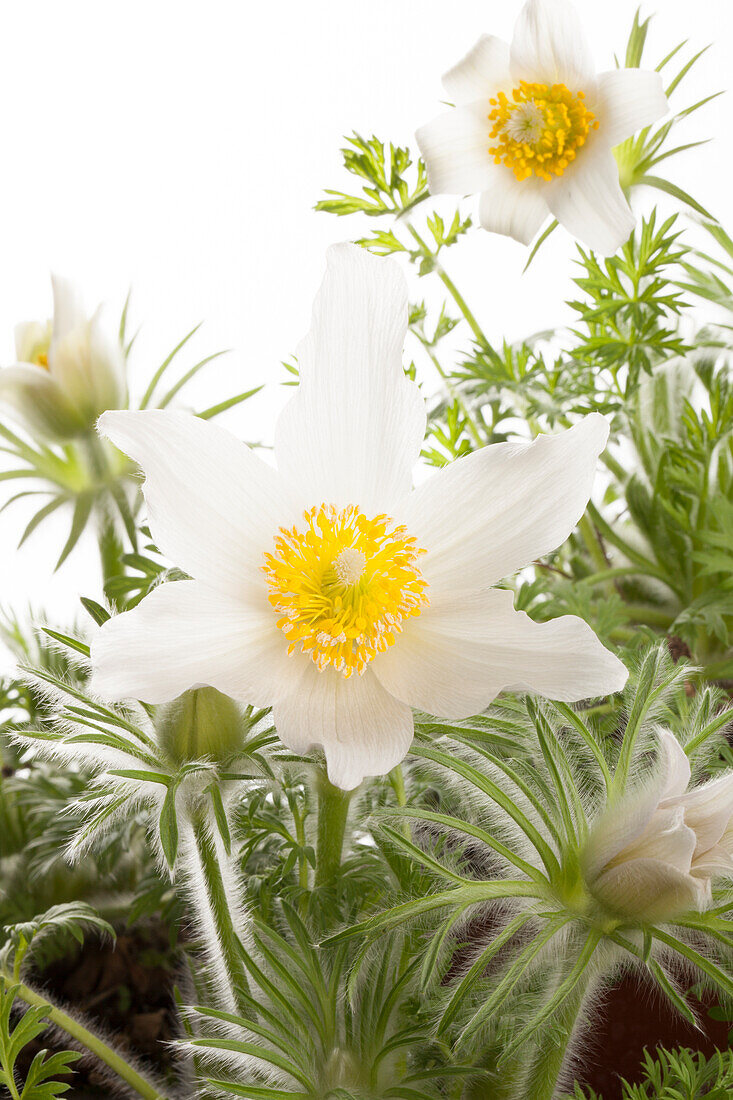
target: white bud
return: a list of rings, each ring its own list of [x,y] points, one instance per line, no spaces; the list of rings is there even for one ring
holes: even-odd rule
[[[610,805],[592,830],[583,858],[584,875],[590,892],[608,911],[622,917],[649,921],[671,919],[686,911],[706,909],[711,901],[711,877],[720,874],[733,874],[733,772],[726,772],[722,777],[689,789],[690,765],[684,750],[670,732],[660,732],[659,753],[652,776],[640,790]]]
[[[125,362],[119,341],[106,337],[98,310],[90,319],[85,314],[76,291],[69,282],[53,276],[54,323],[30,322],[17,326],[15,335],[18,364],[0,370],[0,400],[33,435],[52,440],[68,440],[92,430],[100,414],[106,410],[124,407],[126,401]]]

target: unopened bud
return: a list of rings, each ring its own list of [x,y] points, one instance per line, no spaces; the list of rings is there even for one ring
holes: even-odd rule
[[[221,761],[241,750],[247,734],[247,723],[240,707],[235,701],[211,687],[203,687],[188,691],[159,709],[155,723],[158,742],[172,763],[176,765],[203,759]]]

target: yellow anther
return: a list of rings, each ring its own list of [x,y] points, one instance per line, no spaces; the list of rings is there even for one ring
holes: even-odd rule
[[[278,615],[277,624],[289,642],[288,652],[307,652],[320,671],[332,667],[346,678],[363,673],[374,656],[392,646],[405,618],[419,615],[427,604],[426,583],[415,562],[422,553],[406,530],[383,515],[370,519],[354,506],[341,509],[324,504],[304,512],[304,528],[281,529],[274,541],[274,552],[265,554],[265,571],[271,605]]]
[[[488,117],[492,125],[491,138],[497,142],[488,149],[496,162],[511,168],[517,180],[522,181],[533,175],[548,182],[562,174],[585,143],[590,132],[598,128],[599,122],[585,105],[583,91],[572,92],[563,84],[550,85],[523,81],[511,92],[511,100],[503,91],[490,100],[491,110]]]

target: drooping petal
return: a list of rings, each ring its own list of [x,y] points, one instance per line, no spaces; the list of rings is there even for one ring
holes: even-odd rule
[[[417,618],[408,620],[394,645],[376,658],[373,664],[374,672],[386,689],[412,706],[444,718],[460,719],[482,711],[502,689],[529,691],[562,701],[575,701],[620,690],[629,674],[620,660],[603,647],[587,623],[572,615],[537,624],[524,613],[513,610],[513,594],[506,590],[494,589],[456,598],[439,597]]]
[[[515,25],[511,48],[511,71],[515,80],[535,81],[549,84],[562,83],[573,91],[586,90],[593,79],[594,69],[593,61],[577,11],[568,0],[529,0],[522,9]]]
[[[420,568],[435,594],[486,588],[559,546],[568,536],[583,513],[591,493],[597,458],[605,446],[609,431],[607,421],[598,414],[590,414],[572,428],[556,435],[541,435],[531,443],[504,443],[492,445],[456,461],[435,474],[412,493],[405,510],[405,523],[427,553],[420,560]]]
[[[268,606],[251,607],[195,580],[164,583],[150,593],[138,606],[105,622],[91,644],[92,690],[108,699],[136,698],[152,704],[170,701],[190,688],[207,685],[244,702],[267,707],[284,689],[294,672],[285,641]]]
[[[545,193],[548,207],[557,220],[574,236],[589,248],[604,255],[611,255],[626,242],[635,225],[635,218],[623,194],[619,181],[618,167],[610,148],[597,139],[581,150],[577,158],[562,176],[548,185]]]
[[[685,912],[703,910],[710,901],[710,882],[679,871],[668,863],[650,858],[640,858],[618,864],[602,874],[592,886],[592,891],[602,902],[616,913],[633,918],[642,913],[646,921],[670,919]]]
[[[523,244],[528,245],[539,231],[550,213],[545,196],[544,181],[531,178],[518,183],[510,169],[503,165],[499,166],[493,165],[492,181],[481,194],[479,209],[480,222],[484,229],[512,237]]]
[[[66,278],[52,274],[52,284],[54,304],[53,331],[52,343],[65,337],[77,327],[84,324],[87,320],[80,292],[76,285]]]
[[[366,776],[385,775],[402,760],[408,751],[413,735],[413,719],[409,706],[388,693],[368,668],[364,676],[347,679],[332,670],[319,672],[313,662],[301,663],[302,673],[295,689],[275,703],[273,716],[277,732],[283,743],[296,752],[304,752],[314,745],[322,746],[326,756],[329,779],[335,785],[345,790],[354,789]]]
[[[281,477],[229,431],[181,411],[149,410],[140,412],[109,412],[100,418],[99,428],[114,444],[140,464],[147,478],[143,486],[153,537],[164,554],[185,571],[235,597],[250,590],[264,592],[261,568],[280,526],[292,524],[300,512],[288,504]]]
[[[450,100],[457,104],[469,103],[479,100],[487,101],[495,92],[508,84],[511,78],[510,71],[510,51],[508,43],[494,36],[484,34],[460,61],[443,76],[443,85]]]
[[[366,513],[392,512],[410,490],[413,467],[423,441],[426,421],[425,404],[417,386],[405,377],[402,365],[402,352],[407,323],[407,284],[396,262],[377,258],[356,245],[338,245],[329,249],[326,274],[315,301],[311,330],[298,349],[300,383],[296,394],[283,411],[276,427],[276,454],[280,473],[304,506],[357,504]]]
[[[491,185],[495,167],[493,157],[489,152],[491,142],[488,104],[485,99],[453,108],[437,116],[416,131],[416,139],[427,168],[428,184],[432,194],[448,193],[462,195],[479,192]]]
[[[636,68],[621,68],[598,74],[593,104],[589,104],[600,121],[600,133],[607,144],[614,146],[665,115],[669,109],[660,73]]]

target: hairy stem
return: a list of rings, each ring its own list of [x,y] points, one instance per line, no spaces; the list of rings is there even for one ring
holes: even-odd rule
[[[323,772],[319,772],[317,783],[318,799],[318,815],[315,886],[321,886],[334,880],[337,876],[340,868],[351,792],[344,791],[334,786]]]
[[[97,1035],[61,1009],[50,1002],[47,997],[38,993],[22,982],[17,985],[16,995],[31,1007],[47,1007],[46,1015],[50,1022],[59,1028],[78,1044],[102,1062],[119,1077],[139,1096],[151,1100],[167,1100],[167,1095],[154,1083],[129,1064],[121,1054],[106,1043]],[[14,985],[12,976],[3,970],[0,974],[1,980],[9,985]]]
[[[105,499],[101,504],[101,513],[98,523],[98,542],[103,582],[103,586],[107,586],[108,581],[122,573],[121,557],[123,552],[123,545],[118,536],[115,522],[110,504]],[[102,442],[93,430],[85,437],[86,451],[91,469],[101,485],[109,483],[111,475],[108,459]]]
[[[531,1065],[527,1079],[523,1083],[521,1096],[536,1100],[556,1100],[565,1091],[560,1087],[566,1085],[565,1076],[568,1066],[568,1057],[573,1039],[577,1033],[578,1025],[582,1024],[581,1011],[589,986],[588,980],[581,980],[536,1038],[536,1055]]]
[[[219,987],[218,993],[225,1004],[217,1003],[217,1007],[224,1007],[229,1011],[245,1014],[244,994],[248,992],[246,970],[241,950],[242,942],[237,926],[237,916],[243,912],[243,904],[234,872],[223,865],[227,855],[217,849],[215,826],[204,813],[193,813],[190,823],[190,853],[184,852],[183,866],[190,898],[204,939],[205,951]]]

